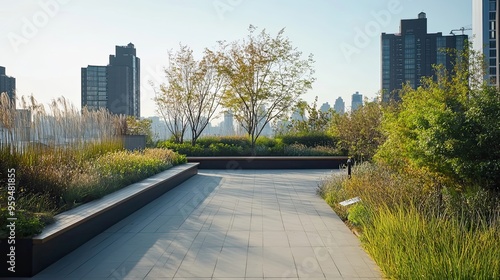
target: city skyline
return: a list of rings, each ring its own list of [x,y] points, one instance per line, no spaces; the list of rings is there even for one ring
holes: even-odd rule
[[[120,14],[114,11],[119,2],[111,1],[107,2],[66,0],[43,0],[31,3],[13,2],[3,4],[3,16],[0,31],[4,35],[0,42],[3,55],[0,64],[9,69],[9,75],[17,78],[17,96],[33,94],[40,103],[46,104],[62,95],[76,105],[81,104],[80,91],[80,68],[86,65],[106,65],[106,58],[115,45],[134,42],[141,61],[141,116],[155,116],[154,91],[149,85],[149,80],[157,84],[165,82],[162,68],[168,65],[167,50],[178,50],[179,42],[190,46],[199,57],[205,47],[214,48],[219,40],[232,41],[242,39],[248,34],[247,28],[251,24],[275,34],[283,28],[295,47],[305,56],[312,52],[315,60],[316,80],[312,88],[302,99],[311,103],[317,95],[320,104],[326,102],[333,104],[338,96],[349,101],[351,95],[357,91],[372,100],[380,89],[380,33],[398,31],[400,19],[413,17],[424,10],[430,19],[428,31],[448,34],[450,30],[471,25],[471,1],[429,1],[393,0],[369,2],[361,7],[356,3],[334,1],[311,4],[304,1],[292,2],[276,1],[272,3],[261,1],[168,1],[161,3],[146,1],[139,3],[131,2],[120,6]]]

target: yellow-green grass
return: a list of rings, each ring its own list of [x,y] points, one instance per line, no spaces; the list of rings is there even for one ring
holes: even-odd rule
[[[500,279],[500,224],[497,222],[490,224],[478,217],[473,225],[466,224],[456,217],[441,217],[425,216],[419,212],[414,205],[400,205],[394,209],[382,207],[372,215],[371,222],[363,227],[362,241],[365,248],[376,261],[388,278],[395,279]]]
[[[351,226],[355,226],[361,233],[362,244],[381,268],[387,278],[394,279],[500,279],[500,206],[498,194],[486,191],[478,186],[461,186],[423,170],[409,169],[397,172],[376,164],[363,164],[354,168],[352,179],[337,175],[324,182],[319,189],[320,195],[329,203],[339,216]],[[345,207],[338,203],[358,195],[362,200],[356,204]]]

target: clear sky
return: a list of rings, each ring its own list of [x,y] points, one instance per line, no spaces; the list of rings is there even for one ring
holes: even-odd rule
[[[428,20],[428,32],[449,34],[450,30],[471,26],[471,0],[364,0],[358,1],[342,0],[177,0],[20,0],[14,1],[0,0],[0,66],[6,67],[7,74],[16,78],[18,96],[33,94],[37,100],[45,104],[58,97],[64,96],[79,107],[81,98],[80,79],[81,68],[90,65],[107,65],[110,54],[114,54],[115,45],[134,44],[141,62],[141,116],[146,117],[155,115],[154,93],[147,81],[157,84],[164,82],[162,68],[168,64],[167,53],[169,49],[177,50],[180,43],[188,45],[199,55],[205,47],[214,48],[218,40],[231,41],[244,38],[248,34],[247,28],[251,24],[275,34],[284,27],[285,34],[305,57],[310,53],[314,55],[317,80],[310,91],[302,98],[310,102],[318,95],[318,106],[325,102],[332,104],[340,95],[346,103],[346,107],[350,107],[351,95],[357,91],[367,97],[373,98],[380,89],[380,32],[397,33],[399,29],[400,19],[416,18],[419,12],[426,12]]]

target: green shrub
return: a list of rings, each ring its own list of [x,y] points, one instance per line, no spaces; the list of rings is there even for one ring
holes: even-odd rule
[[[250,148],[250,141],[248,137],[242,136],[222,136],[224,137],[216,136],[203,136],[205,137],[201,137],[197,140],[197,144],[201,146],[206,148],[210,147],[210,145],[214,144],[218,144],[220,143],[232,146],[238,146],[244,148],[242,149]]]
[[[364,203],[360,202],[349,207],[348,212],[348,216],[347,218],[349,222],[353,225],[357,227],[364,226],[362,225],[370,224],[371,220],[371,215],[372,215],[371,211]]]
[[[156,146],[159,148],[170,149],[175,151],[180,154],[188,156],[209,156],[207,149],[205,149],[202,145],[198,144],[197,143],[194,147],[189,143],[176,143],[169,141],[163,141],[165,142],[161,142]]]
[[[181,154],[189,156],[251,156],[252,152],[250,142],[247,137],[218,137],[213,136],[209,137],[201,137],[194,147],[189,143],[185,143],[181,144],[170,141],[166,141],[158,143],[158,148],[164,148],[171,149]],[[281,137],[275,139],[262,136],[257,139],[255,150],[257,156],[331,156],[343,153],[332,146],[309,146],[302,144],[286,144]],[[313,141],[306,140],[307,143],[313,143]],[[303,139],[299,137],[297,139]]]
[[[34,235],[39,234],[46,225],[40,218],[41,217],[29,212],[22,210],[15,210],[15,216],[17,219],[15,222],[15,238],[23,238],[30,237]],[[3,225],[0,229],[0,238],[5,238],[9,236],[9,228],[6,226],[11,223],[7,219],[11,217],[7,208],[2,208],[0,211],[0,225]]]
[[[210,155],[217,156],[238,156],[245,155],[245,152],[243,147],[234,145],[235,144],[216,143],[212,143],[208,148],[207,154],[208,153],[210,153]]]
[[[321,146],[311,147],[301,144],[291,144],[293,145],[284,146],[283,149],[283,155],[288,156],[331,156],[338,155],[338,151],[334,148]]]
[[[288,134],[279,136],[283,144],[287,145],[300,144],[308,147],[325,146],[331,147],[335,147],[337,142],[333,137],[328,135],[325,133],[313,132],[315,133],[293,134]]]

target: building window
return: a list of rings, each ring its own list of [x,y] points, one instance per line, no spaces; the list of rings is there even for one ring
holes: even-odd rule
[[[490,1],[489,4],[489,10],[492,11],[496,11],[496,1]]]

